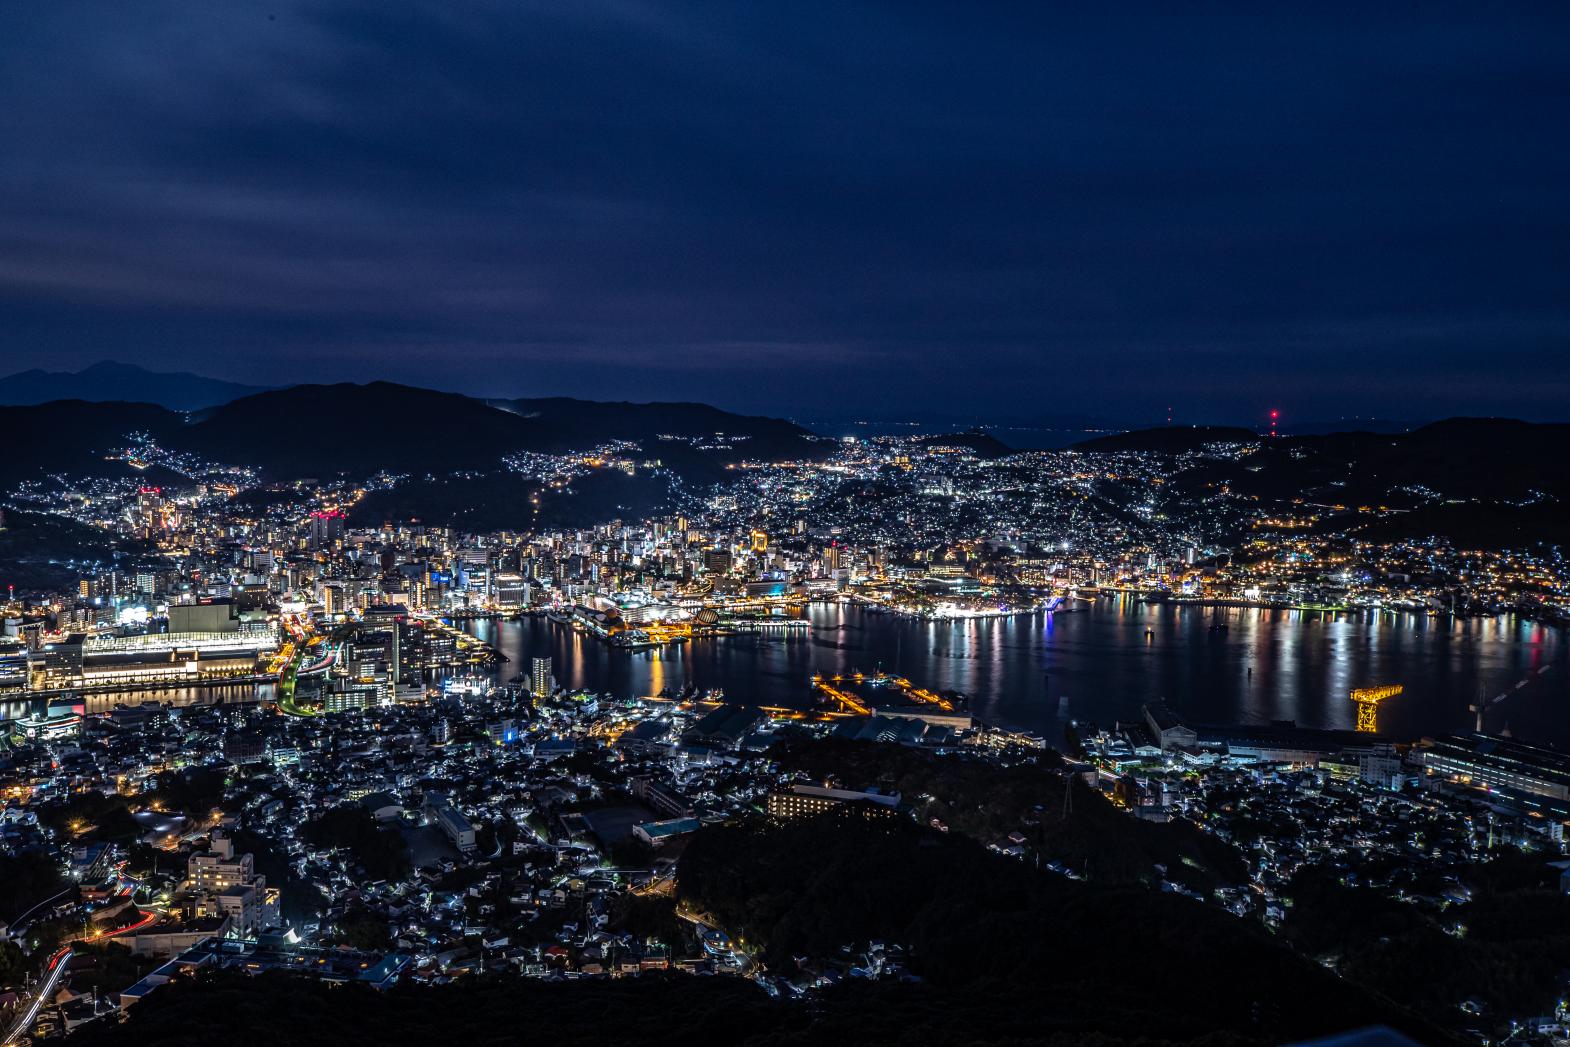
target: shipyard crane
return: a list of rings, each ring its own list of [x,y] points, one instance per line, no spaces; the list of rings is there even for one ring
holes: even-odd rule
[[[1356,731],[1373,733],[1377,730],[1377,707],[1382,700],[1398,695],[1404,690],[1403,685],[1396,684],[1353,689],[1350,693],[1350,698],[1357,706]]]

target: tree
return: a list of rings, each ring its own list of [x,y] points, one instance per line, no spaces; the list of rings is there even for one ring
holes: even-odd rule
[[[370,951],[386,950],[392,943],[388,922],[385,917],[366,908],[358,907],[347,911],[336,922],[334,939],[353,948]]]
[[[9,941],[0,942],[0,988],[18,988],[24,985],[32,973],[32,967],[26,955],[16,943]]]
[[[406,843],[396,829],[382,829],[362,807],[350,804],[332,808],[306,823],[302,832],[308,843],[321,850],[345,849],[361,864],[369,878],[375,880],[398,880],[407,876],[412,868]]]
[[[34,853],[12,857],[0,855],[0,920],[13,921],[27,913],[33,906],[59,893],[66,884],[58,864],[41,854]]]
[[[166,773],[160,776],[155,797],[165,809],[196,814],[203,814],[220,806],[224,796],[229,769],[222,767],[193,767]]]

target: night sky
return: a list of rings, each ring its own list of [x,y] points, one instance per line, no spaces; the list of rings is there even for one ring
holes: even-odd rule
[[[1461,413],[1570,418],[1570,4],[1142,4],[698,3],[345,0],[254,2],[62,1],[0,5],[0,370],[75,368],[105,357],[262,384],[384,378],[474,393],[694,400],[797,418],[1096,415],[1133,421],[1256,420],[1274,405],[1297,419],[1363,414],[1418,419]]]

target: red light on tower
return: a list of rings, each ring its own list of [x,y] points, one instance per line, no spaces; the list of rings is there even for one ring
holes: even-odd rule
[[[1279,416],[1279,411],[1273,408],[1270,412],[1270,437],[1274,439],[1277,435],[1277,428]]]

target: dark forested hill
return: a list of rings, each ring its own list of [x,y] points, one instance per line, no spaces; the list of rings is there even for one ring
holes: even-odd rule
[[[487,402],[465,396],[382,382],[364,384],[300,385],[244,397],[187,415],[151,404],[63,401],[23,407],[0,407],[0,430],[10,435],[13,453],[0,475],[6,486],[54,471],[88,473],[102,468],[102,454],[134,432],[146,433],[168,449],[189,452],[214,462],[258,467],[275,478],[389,473],[424,475],[497,467],[502,456],[519,451],[558,452],[589,449],[616,439],[639,445],[639,456],[664,461],[673,471],[709,478],[739,459],[774,460],[815,456],[832,446],[787,421],[735,415],[701,404],[639,404],[549,400]]]
[[[838,945],[877,939],[902,946],[916,982],[850,982],[805,1001],[774,1000],[740,978],[663,976],[547,984],[505,976],[438,987],[397,986],[383,994],[356,986],[332,987],[283,976],[222,975],[168,985],[131,1010],[125,1025],[95,1024],[76,1034],[83,1047],[155,1044],[178,1047],[222,1040],[240,1047],[313,1047],[353,1039],[376,1043],[727,1044],[786,1047],[840,1044],[965,1045],[1267,1045],[1387,1022],[1426,1043],[1445,1044],[1445,1034],[1315,965],[1216,907],[1143,889],[1077,884],[992,853],[959,834],[944,835],[909,824],[829,818],[785,825],[703,829],[691,843],[679,867],[682,898],[761,946],[761,959],[773,973],[793,977],[802,965],[846,966]]]
[[[564,491],[503,471],[447,478],[413,479],[388,489],[371,492],[349,512],[354,524],[374,526],[386,521],[412,521],[476,531],[546,527],[582,527],[613,519],[639,519],[665,511],[670,491],[667,479],[649,471],[630,477],[614,469],[603,469],[577,479]]]
[[[303,385],[243,398],[200,413],[178,438],[180,445],[216,461],[259,466],[272,475],[282,477],[348,474],[445,472],[494,465],[503,454],[541,447],[547,439],[540,425],[468,397],[384,382],[363,384]]]
[[[4,513],[4,526],[0,528],[0,592],[12,586],[20,593],[34,588],[49,590],[73,584],[88,565],[108,566],[118,559],[152,555],[154,550],[150,543],[121,539],[107,532],[60,516],[9,509]]]
[[[769,461],[816,456],[818,440],[806,429],[781,419],[733,414],[705,404],[672,402],[660,403],[598,402],[563,397],[488,401],[494,405],[539,423],[561,449],[590,446],[610,440],[626,440],[643,444],[647,452],[657,455],[661,444],[699,440],[733,446],[733,457]]]
[[[1238,1042],[1289,1042],[1377,1022],[1390,1022],[1432,1040],[1423,1022],[1360,991],[1217,907],[1150,889],[1077,882],[1037,871],[1027,863],[993,854],[963,834],[934,832],[907,822],[874,822],[832,814],[815,820],[705,830],[694,839],[680,860],[680,896],[685,904],[762,947],[770,971],[791,971],[797,963],[830,964],[844,954],[839,947],[875,940],[903,945],[910,970],[924,981],[924,998],[942,1002],[955,1036],[996,1043],[1026,1034],[1044,1039],[1101,1036],[1106,1043],[1185,1042],[1230,1035]]]
[[[181,415],[150,403],[93,403],[77,400],[65,400],[41,405],[0,407],[0,492],[23,481],[37,479],[52,473],[68,473],[79,476],[114,475],[125,471],[123,464],[106,462],[102,455],[111,448],[124,445],[128,434],[142,432],[164,440],[181,426]]]
[[[1310,494],[1330,484],[1356,499],[1416,485],[1453,498],[1520,498],[1537,491],[1570,495],[1570,425],[1525,422],[1511,419],[1453,418],[1403,433],[1348,432],[1267,439],[1247,430],[1197,427],[1144,430],[1104,437],[1076,445],[1075,450],[1090,453],[1133,451],[1172,454],[1199,452],[1214,444],[1248,445],[1258,449],[1245,460],[1254,485],[1271,491]]]
[[[1519,547],[1539,541],[1564,542],[1567,532],[1565,505],[1570,502],[1570,425],[1530,423],[1509,419],[1455,418],[1399,433],[1347,432],[1268,439],[1243,430],[1161,429],[1127,433],[1086,442],[1074,449],[1091,455],[1128,450],[1171,455],[1170,491],[1180,497],[1204,498],[1221,489],[1268,504],[1293,502],[1354,512],[1360,505],[1397,511],[1374,518],[1333,518],[1328,525],[1378,542],[1440,535],[1466,547]]]
[[[978,430],[959,433],[929,435],[916,438],[918,442],[929,447],[964,447],[979,458],[991,459],[1003,457],[1013,452],[1012,448],[992,435]]]

